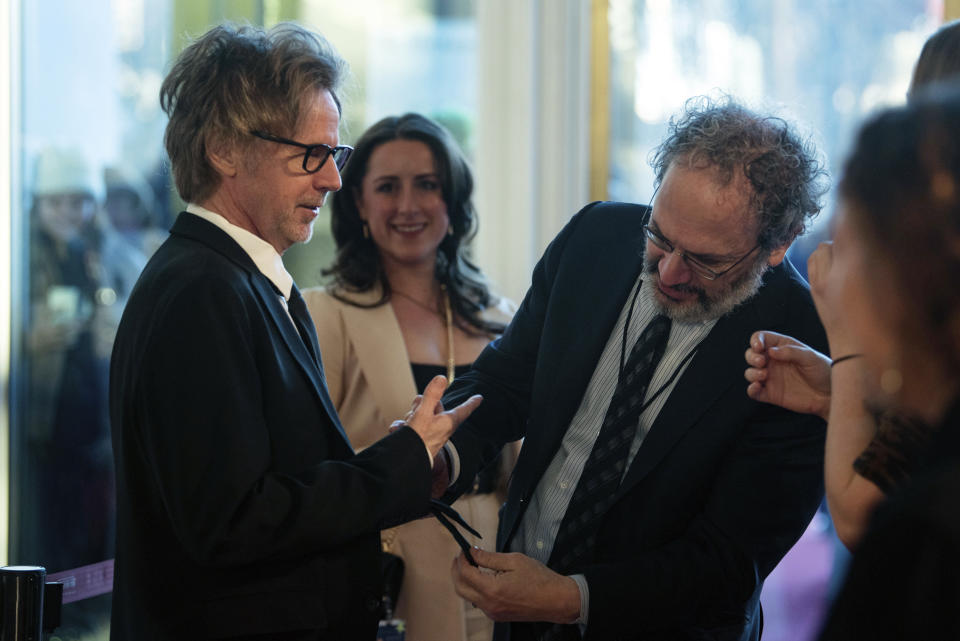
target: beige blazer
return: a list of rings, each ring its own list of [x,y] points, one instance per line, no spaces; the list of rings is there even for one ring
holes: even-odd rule
[[[371,308],[347,304],[333,297],[324,288],[311,288],[302,292],[316,327],[328,388],[342,423],[355,449],[360,450],[386,435],[390,423],[406,414],[417,391],[398,321],[389,303]],[[410,641],[490,641],[494,624],[480,611],[454,593],[449,568],[459,549],[448,532],[431,517],[413,522],[382,532],[382,542],[385,550],[403,557],[405,566],[404,578],[395,614],[406,622],[406,638]],[[514,464],[519,446],[517,442],[504,450],[500,490],[491,494],[466,496],[453,505],[483,536],[482,541],[464,532],[471,543],[492,550],[495,546],[499,507],[505,499],[505,481]],[[503,299],[500,304],[485,311],[485,319],[509,322],[515,307]],[[378,289],[349,296],[364,305],[375,302],[382,296]]]

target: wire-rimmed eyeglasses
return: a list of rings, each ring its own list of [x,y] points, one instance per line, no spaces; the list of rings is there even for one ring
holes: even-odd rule
[[[298,147],[304,149],[302,168],[306,173],[315,173],[323,167],[328,158],[332,155],[338,171],[342,171],[353,150],[352,146],[340,145],[333,147],[322,143],[306,144],[253,129],[250,134],[256,137],[273,142]]]
[[[676,249],[672,243],[647,223],[643,227],[646,236],[653,245],[665,252],[670,253],[676,252],[683,259],[693,272],[708,280],[715,280],[734,268],[759,248],[760,244],[756,245],[745,254],[724,269],[718,271],[704,264],[701,259]]]

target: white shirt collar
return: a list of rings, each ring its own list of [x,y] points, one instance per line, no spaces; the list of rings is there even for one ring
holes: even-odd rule
[[[272,245],[254,234],[230,222],[221,215],[206,209],[191,202],[186,206],[186,211],[212,223],[229,235],[249,256],[261,272],[282,292],[286,299],[289,299],[293,284],[293,278],[284,267],[281,256]]]

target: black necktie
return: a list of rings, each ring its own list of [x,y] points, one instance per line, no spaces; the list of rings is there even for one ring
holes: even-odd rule
[[[558,531],[548,566],[558,572],[567,573],[578,568],[589,556],[592,551],[598,526],[602,516],[610,506],[622,479],[631,445],[635,437],[639,419],[649,383],[665,349],[671,326],[670,318],[658,314],[644,329],[631,351],[620,377],[593,448],[588,458]]]
[[[304,300],[298,288],[293,284],[290,297],[287,303],[288,310],[296,328],[299,334],[308,351],[315,361],[319,362],[316,345],[315,332],[313,328],[313,323],[308,311]]]

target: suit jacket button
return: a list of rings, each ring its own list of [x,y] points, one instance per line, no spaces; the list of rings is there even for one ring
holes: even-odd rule
[[[380,602],[376,599],[371,597],[367,599],[366,604],[367,610],[372,612],[377,610],[380,604]]]

